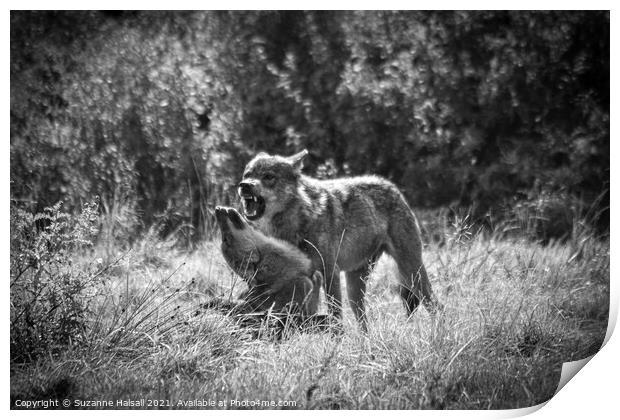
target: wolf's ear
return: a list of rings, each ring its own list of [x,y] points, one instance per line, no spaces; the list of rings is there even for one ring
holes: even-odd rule
[[[303,162],[304,158],[308,155],[308,153],[307,149],[305,149],[300,152],[289,157],[288,158],[289,161],[296,170],[300,171],[303,167]]]

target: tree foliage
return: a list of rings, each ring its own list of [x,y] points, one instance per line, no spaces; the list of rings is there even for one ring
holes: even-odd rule
[[[415,207],[473,206],[480,215],[540,192],[566,194],[603,208],[608,205],[609,173],[609,12],[309,12],[11,12],[11,197],[37,204],[36,212],[62,198],[72,207],[95,194],[101,197],[102,209],[124,206],[143,227],[163,220],[188,223],[200,234],[209,226],[207,208],[230,197],[247,159],[259,150],[288,154],[305,147],[311,151],[309,170],[320,176],[376,173],[395,181]]]

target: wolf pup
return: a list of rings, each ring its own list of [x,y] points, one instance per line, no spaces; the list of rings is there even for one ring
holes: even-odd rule
[[[272,237],[268,237],[250,226],[234,208],[216,207],[216,216],[221,232],[222,240],[221,249],[225,259],[231,268],[249,284],[249,289],[243,297],[244,303],[234,312],[259,312],[271,309],[275,312],[290,312],[310,316],[317,313],[319,298],[319,291],[323,278],[320,272],[313,272],[310,259],[294,246]]]
[[[349,302],[358,321],[363,329],[367,329],[364,305],[365,280],[377,259],[384,251],[396,260],[399,274],[399,290],[409,316],[422,302],[431,314],[441,307],[433,294],[422,259],[422,246],[417,219],[401,193],[393,183],[376,176],[365,176],[328,180],[316,180],[301,173],[304,157],[309,153],[305,150],[289,157],[260,153],[246,165],[238,190],[245,216],[250,223],[266,235],[281,239],[297,246],[312,259],[313,270],[319,270],[323,273],[330,311],[336,317],[341,317],[340,270],[345,271]]]

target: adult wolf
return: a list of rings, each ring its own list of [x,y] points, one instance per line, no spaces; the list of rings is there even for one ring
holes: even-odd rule
[[[248,283],[249,288],[242,301],[234,310],[239,313],[272,310],[276,312],[296,312],[306,316],[315,315],[318,307],[319,291],[323,278],[320,272],[312,270],[311,260],[294,246],[276,238],[266,236],[250,226],[235,209],[217,206],[215,211],[222,238],[221,248],[225,259],[231,268]]]
[[[303,161],[308,152],[304,151],[288,157],[260,153],[247,164],[238,188],[245,216],[250,223],[264,233],[284,240],[296,245],[312,259],[314,269],[322,271],[331,312],[341,318],[340,270],[346,272],[348,298],[354,313],[362,328],[367,329],[364,301],[366,278],[379,256],[384,252],[393,257],[398,266],[400,295],[410,316],[422,302],[431,314],[440,306],[433,294],[422,259],[422,246],[417,219],[395,184],[376,176],[365,176],[327,180],[318,180],[302,174]]]

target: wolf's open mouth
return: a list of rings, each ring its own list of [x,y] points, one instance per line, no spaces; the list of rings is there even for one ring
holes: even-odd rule
[[[265,208],[265,202],[262,197],[251,194],[245,194],[241,195],[241,199],[243,210],[245,217],[249,220],[255,220],[259,218],[263,215]]]

